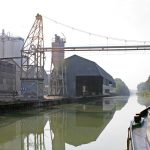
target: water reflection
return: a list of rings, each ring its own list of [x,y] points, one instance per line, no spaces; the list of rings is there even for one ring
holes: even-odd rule
[[[96,141],[99,136],[103,130],[112,118],[116,110],[117,109],[121,109],[126,103],[128,98],[123,98],[117,97],[115,98],[106,98],[79,104],[68,104],[55,107],[55,109],[51,110],[41,111],[37,113],[33,112],[29,112],[31,116],[25,117],[23,112],[22,117],[14,116],[8,117],[0,118],[0,122],[1,124],[0,129],[0,149],[5,150],[20,150],[42,150],[44,149],[49,150],[49,149],[56,150],[65,150],[65,145],[67,144],[72,145],[76,147],[83,144],[87,144],[91,142]],[[4,125],[1,122],[4,118],[8,118]]]
[[[82,144],[86,144],[90,142],[95,141],[104,128],[108,123],[112,117],[115,111],[115,107],[116,106],[108,104],[112,108],[108,110],[103,110],[102,106],[88,104],[80,105],[79,104],[75,106],[74,105],[70,105],[66,108],[65,109],[64,107],[62,111],[56,113],[55,115],[51,116],[51,123],[50,125],[52,130],[54,134],[54,138],[52,141],[53,150],[58,150],[60,149],[65,150],[65,143],[67,143],[74,146],[78,146]],[[106,102],[105,105],[106,106]]]
[[[39,115],[37,116],[28,117],[23,119],[22,119],[16,116],[16,119],[15,117],[15,122],[11,123],[8,125],[9,120],[8,121],[7,123],[0,127],[0,149],[5,150],[10,150],[11,147],[11,150],[20,150],[29,149],[30,146],[33,149],[38,149],[38,147],[44,147],[43,143],[44,141],[43,134],[44,136],[44,127],[47,121],[48,120],[44,118],[43,115]],[[13,116],[10,119],[14,118],[15,116]]]

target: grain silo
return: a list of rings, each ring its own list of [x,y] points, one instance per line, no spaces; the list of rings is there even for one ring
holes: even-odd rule
[[[59,37],[61,36],[55,35],[55,38],[53,42],[52,43],[52,49],[53,47],[52,56],[52,62],[53,66],[55,69],[59,69],[61,66],[64,60],[64,51],[63,47],[64,49],[65,39],[61,38]]]
[[[51,65],[50,82],[50,95],[61,95],[61,96],[66,94],[65,77],[65,69],[63,65],[64,59],[64,48],[65,42],[66,42],[64,38],[60,38],[60,36],[56,35],[55,34],[55,38],[53,42],[52,43],[52,54]]]
[[[20,37],[13,37],[9,35],[11,34],[5,34],[5,32],[3,29],[2,32],[0,36],[0,58],[4,58],[15,57],[21,57],[21,50],[24,43],[24,39]],[[20,65],[21,59],[15,59],[15,61],[18,62],[16,63]]]

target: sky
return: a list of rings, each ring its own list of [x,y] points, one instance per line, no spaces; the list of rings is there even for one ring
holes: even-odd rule
[[[17,0],[9,1],[11,0],[1,1],[0,18],[0,30],[5,29],[5,33],[9,33],[13,36],[18,36],[26,38],[34,22],[37,13],[41,14],[43,17],[44,34],[45,46],[47,47],[51,47],[52,38],[57,34],[65,38],[66,38],[66,46],[84,46],[107,45],[127,45],[150,44],[150,2],[149,0]],[[122,52],[79,52],[75,54],[94,61],[115,78],[121,78],[127,85],[131,89],[136,89],[137,85],[138,84],[147,80],[150,73],[150,52],[143,51],[139,52]],[[92,34],[88,34],[76,31],[75,28],[83,30],[93,34],[103,35],[109,38],[103,38],[97,37]],[[46,69],[48,70],[50,67],[51,58],[50,55],[47,55],[46,60]],[[59,24],[59,22],[70,26],[73,28],[67,28]],[[67,57],[76,53],[66,52],[65,55]],[[121,39],[126,39],[121,41],[116,40],[112,40],[110,37]],[[58,21],[54,22],[49,19],[51,19]],[[129,40],[135,40],[136,42],[132,42]],[[137,42],[138,41],[144,41],[142,42]]]

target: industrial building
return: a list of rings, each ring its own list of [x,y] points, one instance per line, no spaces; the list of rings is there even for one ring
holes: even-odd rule
[[[10,95],[14,94],[14,93],[16,90],[16,66],[10,63],[4,61],[0,61],[0,95]]]
[[[69,96],[81,96],[88,95],[86,96],[93,95],[104,95],[108,94],[113,93],[113,89],[115,88],[115,82],[112,76],[110,75],[103,69],[94,62],[79,56],[75,55],[74,55],[70,57],[66,59],[65,58],[64,65],[65,65],[64,68],[66,68],[66,78],[67,92]]]
[[[84,96],[106,95],[113,93],[114,88],[115,86],[115,82],[112,76],[110,75],[104,70],[94,62],[76,55],[70,57],[65,59],[64,56],[64,48],[66,40],[63,38],[61,38],[57,34],[53,40],[52,45],[53,50],[52,51],[51,66],[49,88],[49,94],[52,95],[65,96],[69,97]],[[0,89],[1,93],[10,93],[16,90],[19,95],[21,94],[29,99],[39,97],[41,98],[45,93],[46,95],[45,86],[46,88],[48,83],[47,79],[48,77],[44,69],[44,53],[45,52],[41,51],[42,55],[35,55],[38,56],[42,56],[41,63],[38,67],[36,62],[37,58],[33,61],[32,59],[33,57],[32,50],[30,55],[27,56],[25,47],[24,50],[24,55],[20,52],[24,44],[24,40],[19,37],[13,37],[7,34],[6,35],[3,29],[0,39],[0,58],[6,61],[1,61],[0,68],[1,66],[0,73],[1,77],[0,84]],[[29,58],[31,59],[29,66],[27,68]],[[38,91],[38,96],[36,95]],[[26,59],[23,57],[26,56]]]
[[[24,44],[24,39],[20,37],[14,37],[9,34],[11,33],[7,33],[7,35],[3,29],[2,32],[0,35],[0,95],[9,94],[9,96],[12,92],[12,95],[14,91],[20,95],[22,94],[21,92],[26,88],[21,88],[21,79],[20,81],[21,73],[21,51]],[[42,92],[44,88],[45,89],[45,85],[48,85],[48,77],[44,69],[44,87],[43,89],[42,87]],[[35,69],[30,69],[30,73],[34,75],[35,73]],[[29,94],[31,93],[32,92],[31,90]],[[44,89],[44,93],[46,93],[45,91]],[[34,67],[35,66],[31,67],[34,68]],[[24,62],[24,57],[23,60]],[[27,84],[29,84],[28,82]]]
[[[10,35],[10,33],[5,34],[4,28],[0,36],[0,57],[3,61],[2,60],[1,62],[1,66],[5,65],[5,70],[7,70],[7,76],[5,73],[5,78],[3,75],[3,81],[7,78],[12,75],[13,79],[14,78],[15,82],[12,81],[8,82],[3,82],[4,85],[2,86],[8,87],[12,86],[16,88],[15,89],[13,88],[14,91],[17,91],[17,93],[20,93],[21,86],[19,85],[21,84],[20,79],[20,74],[21,62],[21,58],[18,57],[21,57],[21,49],[24,43],[24,39],[20,37],[14,37]],[[3,93],[10,93],[10,92],[9,88],[7,92],[6,91],[7,87]],[[3,74],[3,70],[4,69],[0,70],[0,74]],[[15,68],[15,73],[13,70],[12,72],[10,71],[14,68]],[[13,68],[10,67],[12,66]],[[4,61],[5,60],[5,63]]]
[[[94,62],[79,56],[75,55],[72,56],[68,58],[64,59],[64,49],[65,39],[61,38],[57,35],[55,35],[55,39],[52,44],[53,51],[52,52],[52,62],[51,66],[53,66],[53,69],[51,70],[50,79],[50,95],[55,95],[72,97],[81,96],[107,95],[113,93],[114,91],[115,86],[115,82],[112,76]]]

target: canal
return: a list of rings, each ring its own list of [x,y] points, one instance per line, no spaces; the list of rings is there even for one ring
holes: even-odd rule
[[[150,100],[142,98],[140,98],[135,95],[128,97],[110,97],[88,101],[80,102],[82,103],[67,104],[56,106],[52,108],[38,109],[29,111],[19,112],[14,113],[10,114],[0,115],[0,150],[125,150],[126,148],[127,129],[128,129],[130,122],[135,114],[139,112],[143,109],[150,104]]]

